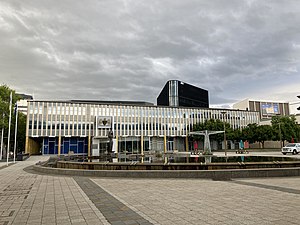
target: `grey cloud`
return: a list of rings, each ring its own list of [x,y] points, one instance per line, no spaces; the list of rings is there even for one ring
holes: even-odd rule
[[[35,99],[74,99],[141,100],[156,102],[156,97],[168,79],[178,79],[209,90],[211,104],[227,105],[235,101],[261,93],[278,90],[273,96],[284,100],[295,94],[289,90],[289,84],[284,81],[293,77],[293,83],[300,83],[300,78],[298,74],[300,57],[300,29],[298,25],[300,21],[300,8],[297,0],[277,1],[215,0],[217,1],[195,0],[140,1],[124,0],[115,1],[101,0],[79,1],[63,0],[58,2],[33,0],[27,1],[13,0],[0,2],[0,79],[20,92],[35,93]]]

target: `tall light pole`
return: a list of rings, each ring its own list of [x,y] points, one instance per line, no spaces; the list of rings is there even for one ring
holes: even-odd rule
[[[10,134],[11,118],[11,113],[12,97],[12,92],[10,93],[10,97],[9,112],[9,120],[8,135],[8,141],[6,153],[7,155],[7,167],[8,165],[9,154],[10,140]]]
[[[223,111],[220,113],[223,115],[223,119],[224,131],[224,149],[226,160],[227,162],[227,151],[226,140],[226,136],[225,121],[225,116],[227,112]]]
[[[14,148],[14,162],[15,164],[16,154],[17,139],[17,133],[18,119],[18,106],[16,102],[16,112],[15,110],[16,114],[15,117],[16,115],[15,128],[15,133]]]

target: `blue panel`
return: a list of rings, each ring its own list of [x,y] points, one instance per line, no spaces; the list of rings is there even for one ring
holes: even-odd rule
[[[53,142],[49,142],[49,149],[48,154],[54,154],[55,150],[55,143]]]
[[[44,138],[44,145],[48,145],[48,138]]]
[[[49,145],[45,146],[44,145],[44,149],[43,154],[49,154],[48,149],[49,151],[48,146]]]
[[[67,154],[69,151],[69,142],[64,142],[64,145],[63,154]]]
[[[83,153],[84,151],[84,144],[81,140],[79,143],[78,141],[78,153]]]
[[[87,154],[88,152],[88,145],[83,146],[85,147],[84,152],[85,153]]]
[[[70,144],[77,144],[77,138],[70,138]]]
[[[72,151],[76,154],[78,150],[77,149],[77,145],[70,145],[70,151]]]
[[[55,150],[54,154],[58,154],[58,147],[59,146],[55,145]]]

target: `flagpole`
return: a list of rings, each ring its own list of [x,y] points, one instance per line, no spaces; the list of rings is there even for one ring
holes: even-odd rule
[[[4,131],[4,112],[3,114],[3,118],[2,116],[3,120],[3,123],[1,135],[1,147],[0,156],[0,160],[2,160],[3,154],[3,145]]]
[[[7,153],[7,167],[8,165],[9,154],[10,140],[10,136],[11,120],[11,113],[12,97],[12,92],[10,93],[10,97],[9,112],[10,112],[9,115],[9,120],[8,135],[8,141],[6,153]]]
[[[14,148],[14,162],[15,164],[16,152],[17,138],[17,133],[18,119],[18,106],[16,102],[16,116],[15,129],[15,133]]]

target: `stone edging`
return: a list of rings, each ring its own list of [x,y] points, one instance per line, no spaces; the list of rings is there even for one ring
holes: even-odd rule
[[[40,173],[57,175],[76,176],[106,177],[133,178],[197,178],[206,179],[223,180],[227,180],[237,178],[244,178],[267,177],[279,177],[296,176],[300,176],[300,167],[292,168],[277,168],[255,169],[245,169],[223,170],[154,170],[150,171],[140,170],[90,170],[70,169],[66,169],[45,167],[38,165],[34,165],[32,169]]]

